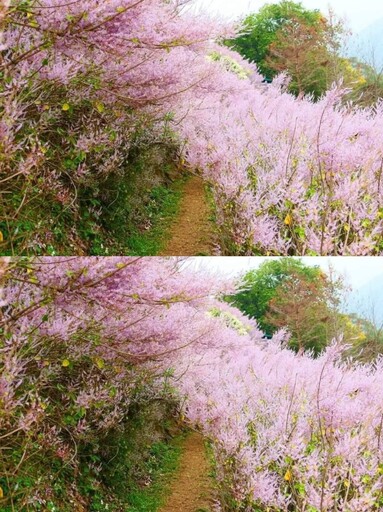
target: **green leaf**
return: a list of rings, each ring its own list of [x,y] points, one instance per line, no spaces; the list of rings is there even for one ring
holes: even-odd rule
[[[95,105],[96,108],[99,113],[103,113],[105,109],[104,104],[101,102],[96,102]]]
[[[98,357],[98,358],[95,359],[95,362],[97,366],[99,369],[103,369],[105,366],[104,360],[103,359]]]

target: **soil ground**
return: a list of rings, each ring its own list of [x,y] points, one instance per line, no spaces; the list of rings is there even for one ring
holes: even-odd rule
[[[213,228],[211,220],[209,220],[211,214],[205,192],[203,180],[197,176],[192,176],[185,184],[181,201],[179,214],[170,228],[170,233],[169,240],[164,249],[159,255],[162,256],[198,256],[211,255],[213,251]]]
[[[197,433],[193,433],[186,438],[184,443],[183,450],[180,461],[180,466],[171,485],[171,490],[170,495],[164,507],[161,508],[159,512],[210,512],[212,503],[212,483],[209,476],[210,467],[206,455],[203,439],[201,435]]]

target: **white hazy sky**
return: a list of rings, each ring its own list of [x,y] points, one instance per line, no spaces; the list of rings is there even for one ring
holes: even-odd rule
[[[347,25],[355,32],[359,31],[383,16],[383,0],[377,0],[302,0],[301,2],[306,8],[313,9],[319,9],[325,14],[329,11],[329,5],[338,16],[347,21]],[[196,6],[210,13],[235,19],[244,14],[258,11],[260,7],[267,3],[278,3],[278,0],[194,0]]]
[[[355,291],[375,278],[383,274],[383,257],[303,257],[303,262],[308,265],[319,265],[323,270],[328,271],[330,266],[339,274],[343,276],[347,282]],[[270,258],[262,257],[199,257],[194,258],[190,258],[188,264],[195,268],[204,268],[214,273],[223,273],[232,277],[242,274],[253,268],[257,268],[261,263]]]

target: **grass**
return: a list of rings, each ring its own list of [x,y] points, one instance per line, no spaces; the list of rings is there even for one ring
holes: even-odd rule
[[[170,224],[178,212],[185,176],[179,167],[176,157],[170,150],[154,150],[150,148],[143,149],[127,161],[124,169],[109,176],[102,182],[79,187],[76,196],[70,204],[64,204],[40,182],[35,185],[27,183],[23,185],[16,184],[6,197],[6,201],[0,201],[0,254],[5,255],[94,255],[98,256],[121,255],[155,255],[160,252],[166,240],[166,235]]]
[[[172,440],[168,445],[162,442],[153,445],[151,452],[151,456],[146,465],[147,472],[151,479],[151,484],[145,487],[137,487],[130,491],[128,498],[128,507],[127,512],[157,512],[160,507],[165,503],[166,498],[169,494],[170,484],[170,479],[178,471],[180,457],[182,450],[181,444],[184,436],[180,436]]]
[[[75,510],[83,512],[157,512],[164,503],[170,491],[171,477],[177,472],[185,433],[183,426],[179,424],[174,415],[174,404],[155,401],[146,405],[134,406],[120,428],[93,442],[78,446],[77,461],[77,471],[55,455],[55,452],[39,450],[37,444],[30,458],[25,458],[24,465],[13,475],[11,469],[0,464],[0,512],[71,512]],[[23,455],[22,447],[14,453],[15,467],[19,462]],[[35,498],[37,489],[45,504]],[[31,500],[27,506],[26,500]]]
[[[161,404],[156,402],[134,412],[122,434],[113,435],[105,440],[105,449],[103,453],[104,470],[102,480],[103,485],[120,505],[117,511],[130,512],[156,512],[164,503],[169,492],[171,478],[178,469],[185,432],[174,419],[172,405]]]
[[[111,254],[116,255],[143,256],[155,256],[161,251],[166,241],[166,236],[171,223],[178,213],[185,177],[183,176],[168,186],[160,185],[153,187],[148,194],[147,200],[143,200],[138,213],[129,217],[129,198],[122,199],[115,212],[108,214],[101,230],[99,225],[91,219],[86,211],[82,217],[81,222],[82,238],[88,241],[90,255],[97,255],[106,256]]]
[[[20,219],[9,226],[4,221],[0,221],[0,249],[1,255],[24,254],[28,253],[51,255],[81,254],[85,252],[90,255],[105,256],[112,255],[157,255],[161,250],[166,240],[166,235],[172,220],[177,216],[185,178],[181,177],[168,186],[162,185],[155,186],[147,193],[148,197],[142,199],[140,212],[134,212],[129,219],[129,198],[121,202],[117,209],[111,213],[107,213],[103,223],[89,209],[89,200],[86,201],[77,220],[60,205],[47,201],[44,207],[40,204],[30,212],[30,219]],[[27,233],[42,240],[44,245],[41,249],[36,242],[29,247]],[[23,234],[25,240],[21,237],[23,245],[19,245],[16,237],[12,236],[9,231]],[[91,206],[95,208],[101,208],[101,203],[93,198]],[[12,245],[7,243],[12,237],[14,240]],[[48,219],[54,219],[51,226]],[[48,231],[50,236],[44,236]],[[45,243],[48,238],[51,243]],[[1,237],[5,238],[1,244]]]
[[[113,435],[105,440],[105,448],[103,452],[104,469],[102,483],[122,506],[118,511],[129,512],[156,512],[163,505],[170,490],[171,477],[177,472],[185,433],[183,426],[179,425],[174,414],[173,404],[167,404],[155,401],[143,408],[133,410],[124,430],[121,434]]]
[[[170,491],[170,480],[178,470],[184,434],[180,434],[168,441],[160,441],[153,444],[148,451],[148,455],[144,463],[139,466],[137,479],[130,474],[129,462],[125,466],[126,478],[123,477],[123,472],[118,471],[112,478],[108,478],[107,485],[102,486],[89,476],[83,474],[81,486],[83,495],[87,496],[89,512],[101,512],[105,511],[126,512],[158,512],[159,508],[164,504]],[[126,438],[126,444],[131,445],[130,440]],[[124,451],[123,441],[120,448]]]
[[[178,213],[182,194],[182,189],[186,178],[182,178],[174,183],[171,187],[167,188],[163,186],[159,186],[153,189],[151,195],[149,203],[146,207],[147,219],[149,219],[150,225],[149,229],[135,229],[133,233],[127,238],[128,254],[135,256],[155,256],[164,248],[171,223]]]

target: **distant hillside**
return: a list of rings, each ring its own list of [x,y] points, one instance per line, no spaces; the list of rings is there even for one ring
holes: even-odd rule
[[[354,292],[351,297],[347,308],[350,312],[354,312],[361,316],[368,318],[379,324],[383,322],[383,274],[381,274]]]
[[[378,69],[383,67],[383,18],[380,18],[352,37],[347,54],[354,56],[372,65]]]

